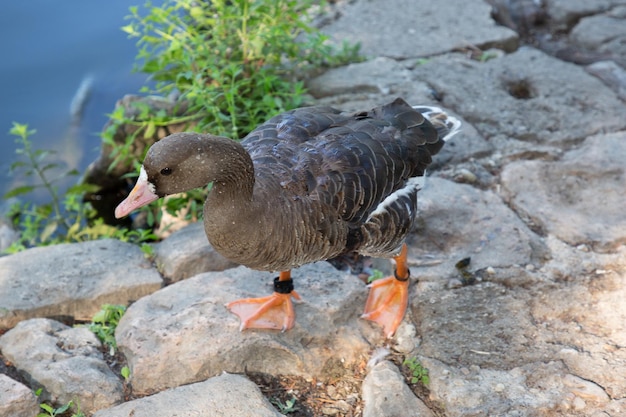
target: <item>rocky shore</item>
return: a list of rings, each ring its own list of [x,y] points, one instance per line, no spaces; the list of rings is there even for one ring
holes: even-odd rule
[[[576,416],[611,417],[626,415],[626,197],[626,71],[620,58],[626,57],[626,0],[545,0],[539,10],[545,20],[534,39],[522,23],[537,24],[537,14],[512,13],[510,28],[497,24],[491,14],[496,1],[357,0],[337,3],[322,29],[335,41],[361,42],[366,61],[326,72],[308,83],[314,101],[347,110],[369,108],[400,96],[415,104],[439,105],[463,120],[464,128],[437,157],[419,197],[420,222],[408,240],[412,277],[409,311],[395,337],[386,341],[377,326],[359,319],[368,291],[361,279],[324,262],[305,266],[293,272],[302,301],[296,305],[297,325],[290,332],[239,331],[239,322],[223,305],[231,300],[270,292],[272,275],[233,265],[211,249],[199,224],[189,225],[154,246],[154,259],[148,259],[138,247],[119,241],[107,240],[32,249],[0,259],[0,354],[12,367],[0,366],[0,416],[34,417],[42,400],[63,404],[74,400],[85,414],[99,417],[144,416],[280,416],[284,398],[296,398],[294,416]],[[132,373],[127,382],[112,368],[97,338],[85,328],[64,325],[69,320],[90,320],[104,303],[130,305],[115,334],[119,348]],[[427,387],[407,379],[403,358],[415,358],[430,373]],[[286,381],[281,392],[269,392],[263,381]],[[470,256],[471,262],[464,272],[454,264]],[[32,392],[42,387],[40,398]]]

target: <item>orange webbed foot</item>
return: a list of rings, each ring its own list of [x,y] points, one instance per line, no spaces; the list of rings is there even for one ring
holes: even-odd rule
[[[295,313],[291,297],[300,300],[299,294],[294,290],[289,271],[281,272],[279,279],[275,279],[274,285],[276,290],[280,290],[281,292],[276,291],[271,295],[266,297],[243,299],[234,301],[226,304],[227,308],[241,319],[240,330],[251,328],[258,329],[274,329],[284,331],[291,329],[295,323]]]
[[[369,285],[370,291],[362,318],[375,322],[383,327],[384,334],[388,338],[392,337],[399,326],[405,314],[408,303],[408,290],[410,273],[406,264],[407,249],[405,244],[399,256],[395,257],[397,267],[396,268],[395,276],[379,279]]]
[[[393,276],[386,278],[377,280],[370,284],[370,292],[366,304],[364,313],[361,317],[368,320],[373,321],[382,326],[386,337],[392,337],[404,317],[408,303],[408,281],[400,281]]]

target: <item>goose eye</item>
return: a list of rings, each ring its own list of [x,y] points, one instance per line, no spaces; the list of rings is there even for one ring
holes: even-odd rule
[[[171,174],[172,173],[172,169],[168,167],[161,169],[160,173],[165,176],[167,176]]]

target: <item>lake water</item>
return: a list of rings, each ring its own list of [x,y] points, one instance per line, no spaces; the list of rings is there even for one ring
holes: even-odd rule
[[[117,100],[129,93],[137,93],[146,80],[146,75],[131,72],[136,52],[135,39],[129,39],[119,28],[128,23],[124,18],[128,13],[129,6],[143,4],[129,0],[23,0],[19,1],[3,1],[0,7],[0,42],[2,53],[0,70],[0,196],[15,185],[23,184],[29,179],[8,176],[8,168],[15,159],[15,141],[8,133],[13,122],[26,123],[38,132],[32,138],[35,148],[56,150],[58,161],[68,168],[76,168],[82,172],[97,157],[100,140],[98,134],[107,120],[106,114],[112,111]],[[72,117],[71,105],[78,95],[85,100],[78,100],[78,117]],[[45,193],[39,193],[30,199],[39,200],[45,198]]]

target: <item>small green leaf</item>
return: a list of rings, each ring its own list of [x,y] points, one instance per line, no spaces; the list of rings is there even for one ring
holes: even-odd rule
[[[27,185],[25,186],[21,186],[14,188],[8,192],[4,194],[3,198],[7,199],[13,197],[29,193],[35,189],[36,187],[31,185]]]
[[[66,404],[60,407],[55,410],[55,414],[62,414],[66,412],[73,404],[73,402],[71,401]]]
[[[120,372],[122,377],[126,380],[128,380],[130,376],[130,370],[128,366],[125,366],[121,368]]]

